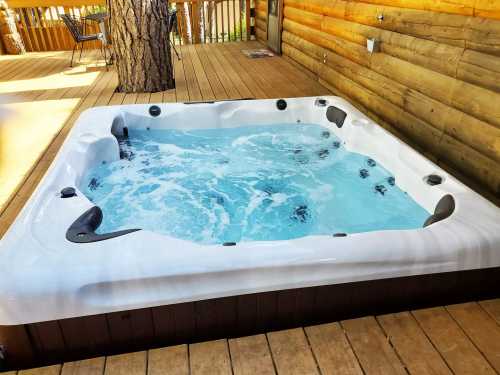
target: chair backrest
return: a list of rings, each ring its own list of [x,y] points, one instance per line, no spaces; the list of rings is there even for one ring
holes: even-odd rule
[[[168,20],[168,33],[174,32],[178,34],[177,19],[177,10],[174,9],[170,11],[170,12]]]
[[[75,17],[67,14],[65,14],[59,15],[70,32],[75,41],[75,42],[79,42],[80,40],[83,35],[83,25],[81,21]]]

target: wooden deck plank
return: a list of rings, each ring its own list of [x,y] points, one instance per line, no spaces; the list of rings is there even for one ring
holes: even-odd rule
[[[26,102],[35,101],[38,96],[42,95],[45,91],[44,86],[40,86],[40,81],[44,82],[43,81],[44,77],[52,75],[59,71],[64,65],[64,61],[57,61],[56,63],[50,64],[46,64],[34,65],[30,66],[30,74],[37,77],[32,79],[31,82],[25,82],[28,84],[33,84],[34,88],[29,90],[19,91],[16,86],[16,91],[11,92],[8,96],[4,102]],[[17,79],[16,81],[22,82],[23,80]],[[13,82],[15,79],[11,79]]]
[[[0,61],[0,82],[6,81],[10,80],[10,77],[16,75],[20,68],[22,71],[32,64],[29,59],[20,60],[14,59],[10,59],[8,60],[4,59]]]
[[[396,351],[408,369],[410,373],[444,375],[451,374],[450,370],[443,359],[409,312],[383,315],[376,318],[382,327]]]
[[[246,70],[245,65],[243,59],[247,59],[241,52],[238,48],[233,47],[238,43],[231,43],[222,45],[222,52],[228,61],[234,61],[236,62],[233,66],[237,73],[248,88],[252,92],[252,97],[257,98],[267,98],[265,91],[261,89],[261,88],[256,81],[249,71]]]
[[[251,92],[237,73],[234,68],[232,62],[226,58],[222,52],[222,45],[216,45],[212,46],[211,50],[214,56],[225,71],[228,77],[231,81],[238,91],[241,98],[248,98],[253,96]]]
[[[174,89],[170,89],[172,90],[168,90],[163,93],[163,102],[175,102],[177,101],[176,90]]]
[[[147,352],[145,351],[131,353],[118,355],[107,357],[104,375],[146,375],[147,356]]]
[[[365,317],[356,319],[342,321],[341,323],[363,369],[368,374],[379,374],[383,375],[396,374],[402,375],[406,373],[405,368],[398,358],[396,354],[376,321],[373,317]]]
[[[299,96],[310,96],[327,95],[330,91],[327,89],[316,80],[309,78],[311,77],[285,59],[280,57],[278,58],[269,59],[268,63],[272,66],[285,77],[289,79],[299,92]],[[264,46],[258,42],[253,42],[256,49]]]
[[[204,101],[211,100],[215,100],[216,98],[209,81],[207,75],[205,71],[198,55],[193,45],[188,45],[190,46],[186,46],[187,55],[189,56],[191,63],[195,73],[196,78],[198,82],[198,86],[202,97]]]
[[[500,327],[476,302],[467,303],[448,306],[446,308],[449,313],[473,342],[494,369],[500,374]]]
[[[189,95],[189,101],[193,102],[198,101],[202,101],[203,99],[198,82],[195,71],[193,66],[189,52],[189,46],[182,46],[181,48],[183,57],[182,61],[184,68],[184,72],[188,91]]]
[[[30,74],[33,78],[29,80],[29,85],[34,85],[36,89],[23,91],[19,93],[18,100],[29,101],[38,101],[54,99],[80,97],[82,90],[82,84],[84,85],[91,80],[97,79],[99,72],[92,71],[88,71],[88,60],[80,65],[72,68],[68,67],[69,53],[64,53],[60,58],[56,59],[49,58],[49,64],[45,70],[31,71]],[[96,52],[92,50],[88,57],[90,61],[94,61]],[[20,77],[16,76],[15,78],[20,79],[26,72],[22,72]],[[39,67],[45,64],[32,64],[33,66]],[[51,87],[55,84],[56,88],[47,88],[47,86]],[[85,78],[90,76],[95,78]]]
[[[136,104],[148,104],[150,100],[151,93],[138,93],[137,95]]]
[[[258,374],[260,375],[275,374],[274,367],[266,336],[262,334],[258,335],[239,338],[229,340],[229,345],[234,375],[253,375]]]
[[[215,97],[218,100],[223,100],[228,99],[228,95],[219,79],[215,70],[208,58],[202,46],[198,44],[195,46],[195,50],[199,58],[203,68],[206,74]]]
[[[164,91],[158,91],[160,92],[151,93],[150,97],[149,98],[149,103],[151,104],[155,103],[159,103],[163,102],[163,99]]]
[[[228,75],[225,69],[219,62],[212,51],[210,47],[212,46],[205,45],[201,45],[201,47],[204,51],[207,57],[215,71],[229,99],[241,99],[242,97],[238,90]]]
[[[319,374],[318,368],[302,328],[271,332],[267,334],[272,355],[278,373],[281,374],[299,375],[314,374]]]
[[[278,60],[282,57],[274,56],[275,57],[270,57],[254,59],[249,59],[252,60],[258,75],[264,77],[271,82],[276,91],[275,97],[296,97],[301,96],[300,90],[295,84],[291,78],[289,80],[280,70],[276,68],[273,60]],[[262,48],[263,46],[258,42],[250,42],[250,47],[257,48]]]
[[[188,345],[179,345],[170,347],[155,349],[149,351],[148,360],[148,364],[147,375],[185,375],[189,374],[189,370]]]
[[[262,75],[256,59],[251,59],[245,56],[241,53],[241,49],[235,44],[227,44],[227,48],[232,49],[234,56],[241,55],[241,57],[237,57],[237,59],[245,68],[249,73],[255,82],[265,94],[267,98],[278,98],[282,95],[278,88],[275,84],[275,78],[266,75]]]
[[[125,105],[135,104],[137,100],[138,94],[136,93],[126,93],[123,100],[122,104]]]
[[[62,368],[61,375],[101,375],[104,373],[106,358],[104,357],[95,358],[84,360],[64,363]]]
[[[492,299],[490,300],[480,301],[479,303],[482,308],[499,324],[500,324],[500,299]]]
[[[305,331],[310,343],[312,350],[317,361],[322,374],[355,375],[362,375],[363,373],[354,353],[339,323],[331,323],[305,327]]]
[[[443,307],[432,308],[412,311],[413,315],[453,372],[460,374],[495,374],[495,372],[478,350],[466,336],[462,330]]]
[[[51,65],[51,60],[43,58],[42,57],[42,61],[37,62],[40,64],[34,64],[32,59],[23,59],[25,60],[18,59],[12,60],[7,62],[10,65],[7,65],[5,71],[2,70],[0,77],[0,81],[6,81],[13,80],[15,76],[18,79],[29,79],[36,78],[36,75],[32,75],[32,71],[37,68],[36,65]],[[2,61],[2,68],[6,63],[6,61]]]
[[[105,106],[109,105],[109,103],[114,95],[116,88],[118,84],[118,78],[117,74],[113,74],[111,77],[109,82],[99,96],[99,97],[95,103],[94,106]]]
[[[61,370],[61,365],[51,365],[53,366],[49,366],[31,369],[23,370],[18,371],[18,375],[59,375]]]
[[[108,104],[111,105],[120,105],[122,104],[125,97],[125,93],[118,92],[114,92]]]
[[[184,68],[184,65],[182,60],[174,59],[174,67],[175,81],[176,89],[175,87],[176,94],[176,98],[178,102],[187,102],[190,100],[189,95]],[[183,57],[182,50],[179,48],[179,54],[183,60]]]
[[[201,375],[218,374],[222,375],[226,374],[230,375],[232,372],[228,347],[228,344],[226,340],[218,340],[193,344],[189,345],[190,361],[190,369],[192,375]]]

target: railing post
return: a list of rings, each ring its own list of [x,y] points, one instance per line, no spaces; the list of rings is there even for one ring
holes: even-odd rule
[[[26,50],[22,39],[17,29],[15,18],[13,13],[8,7],[6,1],[0,0],[0,34],[4,48],[6,53],[11,54],[22,54],[26,52]]]
[[[247,35],[248,35],[247,39],[250,40],[255,40],[255,17],[256,13],[255,6],[255,0],[246,0],[249,8],[249,16],[246,18],[250,20],[247,24]]]

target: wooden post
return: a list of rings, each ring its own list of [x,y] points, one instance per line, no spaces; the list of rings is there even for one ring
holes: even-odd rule
[[[256,17],[255,0],[248,0],[249,2],[249,21],[250,21],[247,27],[247,30],[249,27],[249,40],[255,40],[256,31],[255,28],[256,27],[255,22]]]
[[[192,3],[191,23],[192,41],[193,44],[197,44],[201,42],[201,26],[202,28],[200,15],[201,11],[201,8],[203,4],[203,1],[194,0]]]
[[[22,39],[17,29],[14,15],[12,11],[8,8],[6,2],[2,0],[0,0],[0,34],[5,52],[9,54],[22,54],[26,52],[26,50]]]

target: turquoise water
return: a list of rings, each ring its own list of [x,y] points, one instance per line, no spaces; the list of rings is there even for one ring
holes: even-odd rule
[[[343,147],[342,142],[325,128],[318,125],[296,124],[201,130],[129,130],[129,139],[120,141],[122,160],[104,163],[88,171],[80,187],[87,197],[104,211],[104,219],[97,231],[101,233],[130,228],[141,228],[204,244],[264,240],[285,240],[310,235],[327,235],[391,229],[421,228],[429,213],[398,187],[393,176],[374,160],[360,154],[349,152]]]

